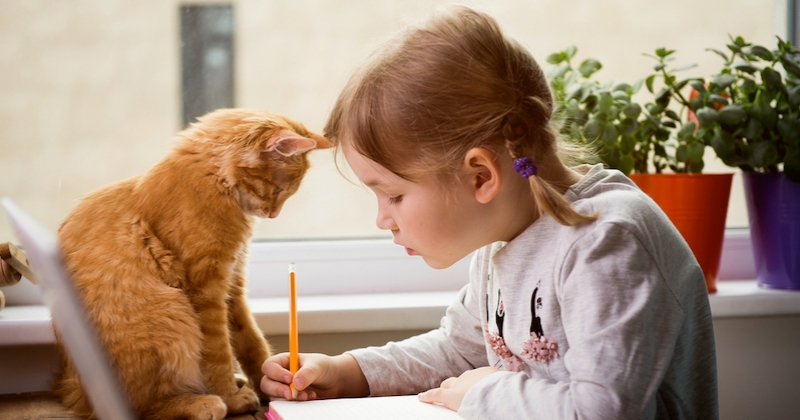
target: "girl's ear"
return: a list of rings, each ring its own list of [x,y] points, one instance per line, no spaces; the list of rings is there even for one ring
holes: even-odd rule
[[[319,137],[321,140],[304,137],[289,130],[281,130],[268,141],[266,147],[266,151],[273,151],[285,157],[289,157],[299,153],[303,153],[316,148],[321,142],[323,148],[330,147],[329,142],[324,137],[313,134],[310,137]]]
[[[464,160],[464,169],[468,176],[468,181],[469,185],[473,190],[477,201],[483,204],[489,203],[498,194],[502,182],[500,165],[495,154],[487,149],[480,147],[476,147],[469,150],[466,154]]]

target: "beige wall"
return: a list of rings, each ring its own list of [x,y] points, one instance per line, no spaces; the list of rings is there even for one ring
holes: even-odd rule
[[[179,0],[78,0],[64,1],[0,0],[0,195],[9,196],[54,230],[80,196],[102,185],[142,173],[164,153],[180,122]],[[414,0],[338,1],[241,0],[234,3],[237,106],[265,108],[303,120],[311,129],[320,130],[340,88],[355,65],[382,40],[408,23],[421,19],[443,1]],[[709,75],[719,67],[719,58],[703,50],[709,46],[723,48],[728,34],[741,35],[749,41],[774,46],[774,33],[783,33],[785,0],[643,1],[539,1],[520,0],[514,1],[464,1],[495,16],[508,33],[525,45],[543,62],[546,55],[573,43],[579,47],[579,59],[592,56],[605,63],[600,77],[628,82],[648,74],[651,62],[640,54],[664,45],[679,50],[678,62],[696,62],[701,65],[690,74]],[[374,226],[375,203],[371,194],[341,178],[327,153],[321,151],[313,159],[315,165],[300,192],[288,202],[280,219],[260,222],[256,236],[264,238],[371,236],[382,234]],[[728,226],[745,226],[747,221],[740,185],[735,183]],[[0,215],[0,242],[11,238],[10,227]],[[711,171],[728,169],[710,164]]]

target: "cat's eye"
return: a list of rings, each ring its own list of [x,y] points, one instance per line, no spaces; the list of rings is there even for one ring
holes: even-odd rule
[[[402,199],[403,195],[399,195],[394,197],[389,197],[388,201],[389,203],[390,204],[394,204],[398,203],[403,200]]]
[[[284,190],[279,186],[275,185],[273,189],[273,195],[276,196],[281,192]]]

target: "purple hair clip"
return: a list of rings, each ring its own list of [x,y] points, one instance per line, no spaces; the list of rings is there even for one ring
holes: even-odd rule
[[[515,160],[513,166],[514,171],[518,173],[527,180],[531,175],[536,175],[538,171],[538,167],[537,166],[530,157],[522,157]]]

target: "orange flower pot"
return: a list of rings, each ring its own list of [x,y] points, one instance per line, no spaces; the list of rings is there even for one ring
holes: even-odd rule
[[[732,179],[733,174],[631,174],[630,177],[638,187],[656,202],[676,227],[688,244],[695,256],[704,274],[707,288],[710,293],[715,292],[719,266]]]

